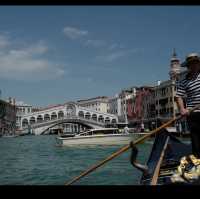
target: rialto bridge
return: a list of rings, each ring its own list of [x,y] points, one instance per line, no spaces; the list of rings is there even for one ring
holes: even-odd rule
[[[88,128],[100,128],[105,127],[106,124],[114,123],[118,123],[118,119],[116,115],[104,113],[82,107],[74,103],[66,103],[66,104],[32,113],[28,114],[22,116],[20,125],[23,132],[26,132],[31,131],[35,134],[40,134],[47,133],[49,129],[57,127],[60,125],[63,127],[70,129],[67,131],[78,132],[82,131],[85,127]]]

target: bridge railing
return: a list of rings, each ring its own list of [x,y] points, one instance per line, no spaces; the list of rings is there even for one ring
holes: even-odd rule
[[[60,122],[66,120],[79,120],[87,122],[90,122],[92,124],[103,125],[107,123],[105,121],[103,122],[96,120],[91,119],[93,118],[88,119],[83,117],[81,117],[74,115],[76,116],[66,116],[59,118],[52,119],[50,120],[43,120],[40,122],[35,123],[31,124],[30,124],[27,126],[23,127],[23,129],[27,129],[31,127],[33,127],[33,128],[37,126],[37,127],[44,126],[44,125],[49,123]]]

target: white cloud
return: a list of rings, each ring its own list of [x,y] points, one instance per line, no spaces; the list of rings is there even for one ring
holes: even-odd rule
[[[94,81],[92,77],[88,77],[87,80],[88,83],[92,83]]]
[[[98,61],[107,62],[112,62],[118,60],[120,58],[130,55],[130,54],[139,52],[139,49],[131,49],[127,50],[121,50],[113,52],[108,54],[96,56],[96,58],[94,58]]]
[[[13,48],[10,41],[6,41],[10,44],[8,49],[6,46],[8,45],[1,45],[0,54],[0,77],[3,78],[9,79],[26,80],[31,80],[29,81],[37,80],[54,79],[59,77],[63,75],[64,74],[64,70],[63,70],[58,66],[56,66],[53,62],[48,59],[46,59],[42,56],[45,56],[48,49],[46,45],[42,42],[37,42],[36,44],[28,46],[29,47],[23,47]]]
[[[88,35],[88,31],[85,30],[81,30],[77,28],[68,26],[64,28],[63,31],[66,36],[71,39],[77,39],[84,36]]]
[[[123,45],[115,43],[114,43],[109,46],[109,50],[113,50],[126,48],[123,46]]]
[[[0,35],[0,49],[5,47],[9,45],[10,43],[7,37],[2,35]]]
[[[86,41],[85,44],[87,46],[97,47],[101,47],[106,46],[106,42],[103,40],[96,40],[90,39]]]

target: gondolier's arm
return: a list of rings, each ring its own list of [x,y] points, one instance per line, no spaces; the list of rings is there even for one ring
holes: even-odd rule
[[[189,110],[184,107],[183,99],[180,97],[175,97],[179,110],[180,110],[180,114],[183,116],[184,115],[188,115],[189,114]]]

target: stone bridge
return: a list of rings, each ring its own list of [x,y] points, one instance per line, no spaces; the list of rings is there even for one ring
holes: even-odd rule
[[[77,124],[75,127],[79,128],[80,131],[80,126],[84,126],[88,128],[100,128],[105,127],[106,124],[114,123],[113,124],[118,122],[118,120],[117,116],[110,114],[99,112],[94,110],[79,106],[77,104],[73,103],[66,103],[66,104],[32,113],[25,115],[21,118],[21,128],[23,132],[27,132],[31,130],[34,134],[42,134],[47,132],[47,130],[57,125],[66,123]]]

